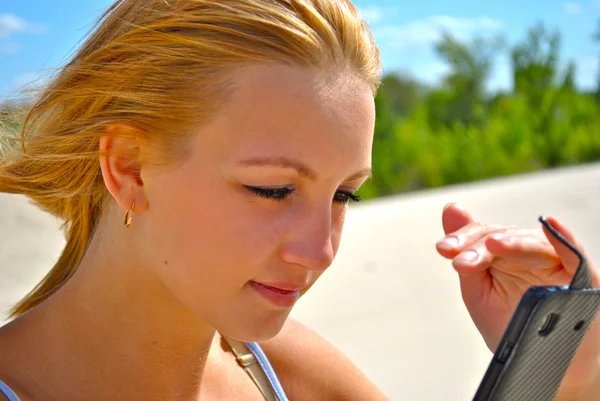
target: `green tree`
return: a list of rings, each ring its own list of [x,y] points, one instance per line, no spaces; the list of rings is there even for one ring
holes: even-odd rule
[[[594,93],[596,101],[600,106],[600,55],[599,57],[598,64],[597,79],[596,88]],[[599,45],[600,45],[600,18],[597,22],[597,27],[595,32],[592,37],[595,42]]]
[[[563,76],[561,80],[560,89],[564,92],[576,92],[577,90],[575,81],[576,69],[576,64],[571,60],[567,65]]]
[[[533,137],[540,165],[551,167],[569,163],[564,151],[570,138],[568,130],[564,127],[563,122],[569,120],[569,115],[572,111],[572,102],[577,91],[574,80],[575,66],[574,62],[569,62],[566,69],[562,73],[560,57],[561,37],[558,30],[549,31],[542,23],[538,23],[528,31],[526,38],[515,46],[511,52],[511,57],[513,66],[514,88],[515,95],[525,99],[531,112],[530,117],[530,122],[534,131],[539,133]]]
[[[538,23],[528,31],[527,37],[513,48],[511,52],[511,57],[513,72],[513,89],[515,93],[525,95],[533,105],[539,104],[542,100],[543,95],[556,84],[559,66],[559,55],[561,40],[560,33],[556,30],[550,33],[542,23]]]
[[[425,88],[413,77],[410,74],[401,72],[394,72],[383,77],[381,86],[379,91],[381,95],[389,104],[390,112],[401,118],[406,118],[412,113],[415,107],[423,101],[425,93]]]
[[[489,39],[477,38],[469,43],[462,42],[446,32],[435,46],[436,54],[449,65],[450,71],[443,79],[443,87],[439,90],[432,91],[428,98],[430,109],[430,121],[435,125],[440,123],[446,126],[451,126],[457,123],[465,125],[482,125],[486,120],[486,86],[494,57],[504,45],[504,40],[500,37]]]
[[[536,24],[510,51],[513,66],[514,90],[506,93],[486,94],[486,81],[499,44],[479,39],[466,44],[446,34],[435,48],[438,54],[450,67],[440,86],[428,89],[423,97],[423,87],[406,75],[394,74],[384,76],[382,89],[376,99],[377,119],[373,155],[374,178],[361,187],[361,195],[368,198],[489,178],[504,175],[516,174],[545,168],[600,160],[600,108],[591,93],[582,93],[575,84],[576,65],[572,62],[560,63],[560,34],[556,31],[549,31],[541,24]],[[600,22],[597,37],[600,42]]]

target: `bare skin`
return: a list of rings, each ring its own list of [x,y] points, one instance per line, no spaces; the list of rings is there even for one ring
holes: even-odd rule
[[[231,100],[212,121],[198,129],[184,160],[175,166],[158,167],[142,163],[140,156],[149,153],[144,142],[125,138],[120,134],[139,134],[132,126],[113,124],[99,143],[102,150],[131,151],[125,156],[104,156],[99,158],[105,185],[112,196],[77,273],[56,294],[26,314],[0,329],[0,375],[24,400],[163,400],[261,399],[260,394],[223,344],[217,333],[239,339],[260,342],[277,371],[290,399],[315,400],[382,400],[387,399],[346,357],[310,330],[287,318],[292,306],[277,305],[257,291],[254,282],[295,288],[299,294],[305,293],[332,262],[338,250],[348,197],[365,182],[370,167],[374,121],[374,102],[369,86],[349,74],[328,75],[289,67],[258,67],[246,69]],[[442,223],[446,238],[436,245],[439,253],[450,261],[459,274],[464,302],[490,349],[494,349],[520,296],[529,284],[560,284],[568,281],[576,268],[570,255],[542,231],[478,223],[467,212],[453,205],[443,210]],[[578,400],[597,384],[598,327],[594,324],[561,389],[560,400]],[[312,170],[243,164],[244,159],[283,158],[301,161]],[[135,201],[133,226],[123,228],[123,216]],[[551,223],[576,243],[571,233],[554,218]],[[462,259],[468,249],[478,252],[476,259]],[[594,286],[600,282],[594,269]]]
[[[224,356],[214,352],[209,369],[207,360],[216,332],[247,341],[269,340],[280,331],[291,309],[273,304],[250,285],[251,281],[276,285],[294,286],[303,294],[330,265],[338,249],[348,196],[359,188],[369,174],[374,120],[374,104],[369,85],[349,75],[326,75],[292,67],[257,67],[244,70],[233,98],[209,124],[199,127],[183,162],[167,167],[142,164],[140,155],[150,154],[143,142],[124,138],[121,134],[137,134],[132,126],[112,125],[100,142],[101,150],[134,151],[127,156],[100,157],[103,179],[112,197],[87,252],[74,277],[50,299],[0,330],[0,351],[10,356],[0,363],[0,375],[25,400],[199,400],[202,394],[219,394],[221,383],[203,381],[203,373],[223,364]],[[241,161],[251,158],[284,158],[303,161],[318,177],[303,176],[291,168],[241,165]],[[281,201],[261,197],[245,186],[294,189]],[[135,200],[133,225],[124,229],[123,216]],[[256,388],[245,386],[255,395]]]
[[[579,261],[575,255],[544,229],[524,229],[519,227],[485,224],[474,220],[466,210],[452,204],[443,210],[442,223],[446,236],[437,243],[437,251],[444,257],[452,261],[452,265],[459,275],[462,296],[470,315],[490,350],[494,352],[523,293],[532,285],[564,285],[570,282],[579,265]],[[600,370],[598,356],[600,352],[600,320],[596,319],[591,325],[563,380],[556,400],[595,400],[600,389]],[[553,227],[585,254],[583,247],[565,225],[555,218],[547,217]],[[590,261],[590,270],[593,288],[600,288],[600,274]]]

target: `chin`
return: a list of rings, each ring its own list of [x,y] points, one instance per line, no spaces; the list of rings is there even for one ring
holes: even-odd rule
[[[221,330],[217,329],[223,336],[229,337],[239,341],[248,342],[260,342],[269,340],[276,336],[281,331],[289,313],[285,313],[277,316],[272,316],[268,319],[242,319],[236,322],[237,323]]]

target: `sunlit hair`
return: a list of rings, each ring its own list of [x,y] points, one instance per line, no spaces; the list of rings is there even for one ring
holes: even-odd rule
[[[251,64],[280,63],[328,72],[334,71],[349,72],[366,81],[375,93],[379,84],[381,69],[379,53],[369,29],[352,4],[346,0],[121,0],[112,5],[100,18],[91,33],[71,59],[36,96],[34,104],[24,119],[19,139],[0,158],[0,192],[27,195],[37,205],[64,221],[66,246],[56,264],[40,283],[12,309],[10,317],[20,316],[53,294],[73,275],[83,257],[108,197],[98,162],[99,140],[110,124],[123,123],[135,127],[165,154],[181,158],[193,128],[207,121],[227,98],[236,69]],[[9,138],[5,132],[2,143]]]

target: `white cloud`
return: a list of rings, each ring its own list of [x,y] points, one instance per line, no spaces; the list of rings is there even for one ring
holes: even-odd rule
[[[395,11],[392,9],[374,5],[370,5],[363,7],[358,7],[361,16],[365,20],[370,24],[376,24],[382,21],[384,17],[389,15]]]
[[[17,33],[41,33],[45,31],[45,26],[28,22],[12,14],[0,13],[0,39],[6,39]]]
[[[439,85],[444,77],[450,72],[450,66],[446,63],[438,59],[431,57],[426,60],[408,65],[403,66],[402,70],[407,72],[421,82],[431,85]],[[492,93],[500,91],[510,90],[512,86],[512,71],[510,61],[507,56],[498,58],[491,71],[486,87],[488,91]]]
[[[476,35],[483,35],[501,30],[503,26],[501,21],[485,16],[477,18],[464,18],[442,15],[435,15],[421,20],[415,20],[403,25],[396,26],[390,25],[374,29],[374,33],[377,40],[390,46],[397,50],[408,50],[417,49],[425,47],[430,48],[432,44],[438,41],[444,31],[449,33],[461,40],[466,40]]]
[[[463,18],[441,15],[436,16],[431,16],[430,20],[437,25],[453,31],[463,31],[472,32],[479,29],[488,30],[497,30],[501,29],[503,25],[501,21],[486,16],[475,18]]]
[[[513,77],[512,66],[510,58],[506,55],[501,55],[496,61],[492,67],[487,85],[487,89],[491,92],[506,91],[511,89],[513,84]]]
[[[591,89],[596,88],[598,76],[600,72],[600,60],[595,57],[588,57],[575,60],[576,66],[576,81],[579,87],[586,89]]]
[[[402,65],[401,70],[408,72],[420,81],[428,84],[435,85],[440,83],[442,78],[449,72],[449,66],[441,61],[431,57],[426,60]],[[502,55],[496,59],[491,71],[486,87],[488,91],[492,93],[500,91],[506,91],[511,90],[513,82],[512,67],[509,55]],[[576,59],[576,82],[579,88],[586,90],[592,90],[596,88],[598,83],[597,79],[600,72],[600,60],[595,57]],[[394,70],[400,70],[399,67]]]
[[[572,15],[578,15],[582,13],[582,7],[580,3],[576,2],[569,1],[562,4],[565,12]]]
[[[422,63],[416,65],[412,72],[415,78],[422,82],[433,85],[438,85],[441,81],[444,76],[448,73],[450,69],[447,64],[438,60]]]
[[[600,61],[598,58],[594,57],[588,57],[586,58],[582,58],[577,60],[576,62],[577,66],[583,70],[593,70],[597,69]]]

